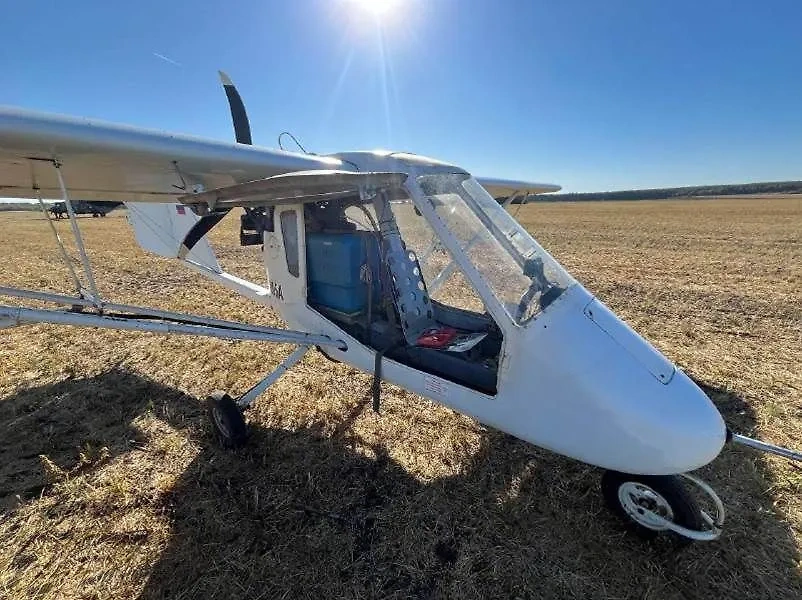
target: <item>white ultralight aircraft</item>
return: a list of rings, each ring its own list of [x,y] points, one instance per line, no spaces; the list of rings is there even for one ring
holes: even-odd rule
[[[71,310],[0,306],[0,328],[38,322],[294,344],[298,347],[272,373],[236,399],[219,391],[208,398],[211,421],[224,446],[244,444],[247,431],[242,411],[314,346],[330,358],[374,374],[374,408],[378,409],[380,380],[389,381],[533,444],[605,469],[601,489],[610,507],[647,537],[669,530],[684,540],[712,540],[720,535],[725,513],[721,501],[708,485],[688,473],[714,460],[728,440],[800,460],[801,454],[730,432],[712,401],[687,376],[572,278],[504,208],[516,198],[560,189],[555,185],[475,178],[459,167],[407,153],[353,152],[322,156],[252,147],[245,109],[232,81],[220,73],[232,112],[237,143],[227,143],[10,108],[0,108],[0,196],[59,199],[65,202],[80,259],[83,281],[56,235],[77,293],[72,296],[2,287],[0,295],[62,304]],[[137,242],[146,250],[174,259],[216,282],[277,311],[292,329],[285,330],[107,302],[98,294],[70,198],[124,201]],[[240,244],[261,246],[268,281],[265,287],[222,271],[205,235],[234,207],[242,207]],[[701,509],[686,482],[710,496],[712,515]],[[493,197],[507,197],[504,206]]]

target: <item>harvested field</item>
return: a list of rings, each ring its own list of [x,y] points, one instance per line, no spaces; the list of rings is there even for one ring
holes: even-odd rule
[[[289,347],[37,325],[0,331],[0,592],[2,598],[634,598],[802,598],[802,466],[731,447],[700,473],[719,491],[729,511],[722,539],[676,552],[668,543],[644,544],[603,508],[595,469],[535,448],[390,385],[385,388],[381,415],[374,415],[366,398],[371,377],[311,353],[248,412],[253,435],[247,448],[233,452],[216,447],[200,400],[213,389],[243,391],[288,353]],[[703,385],[734,430],[799,449],[802,440],[802,197],[538,205],[521,206],[518,218],[582,282]],[[80,219],[102,293],[116,300],[280,326],[277,316],[172,264],[139,251],[121,214]],[[44,220],[35,213],[0,213],[1,284],[68,292],[69,283]],[[237,219],[229,217],[212,235],[226,269],[261,283],[264,279],[256,249],[235,247]],[[65,239],[70,225],[56,224]]]

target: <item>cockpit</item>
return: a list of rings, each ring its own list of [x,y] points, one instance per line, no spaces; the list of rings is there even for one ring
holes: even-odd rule
[[[492,395],[496,393],[496,376],[503,335],[493,320],[485,311],[480,298],[456,268],[433,296],[427,286],[434,268],[445,269],[450,255],[437,245],[435,234],[410,201],[401,199],[390,201],[384,210],[354,197],[304,207],[308,305],[349,333],[353,337],[392,359]]]
[[[281,232],[288,276],[304,278],[306,305],[385,357],[490,395],[495,395],[505,333],[524,327],[563,294],[575,282],[493,197],[467,173],[442,165],[431,167],[405,169],[408,174],[402,186],[366,188],[318,201],[305,201],[288,211],[276,206],[277,215],[261,213],[261,218]]]
[[[419,175],[417,182],[434,211],[453,237],[460,251],[483,280],[487,282],[493,294],[516,324],[523,325],[561,295],[573,283],[573,279],[485,189],[466,173]],[[455,263],[454,259],[433,280],[438,287],[452,275]]]

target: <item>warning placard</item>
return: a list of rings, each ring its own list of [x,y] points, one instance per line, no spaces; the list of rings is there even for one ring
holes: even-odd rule
[[[448,397],[448,391],[449,387],[448,384],[439,378],[431,375],[424,375],[424,387],[425,393],[437,397],[444,398]]]

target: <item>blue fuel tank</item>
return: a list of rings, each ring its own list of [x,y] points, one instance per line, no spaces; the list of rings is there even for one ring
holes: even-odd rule
[[[363,265],[370,265],[373,283],[372,299],[374,303],[379,302],[380,288],[380,255],[378,242],[375,236],[368,232],[350,232],[348,233],[308,233],[306,237],[308,295],[308,303],[349,314],[359,313],[366,310],[368,299],[367,284],[361,280],[360,274]]]

